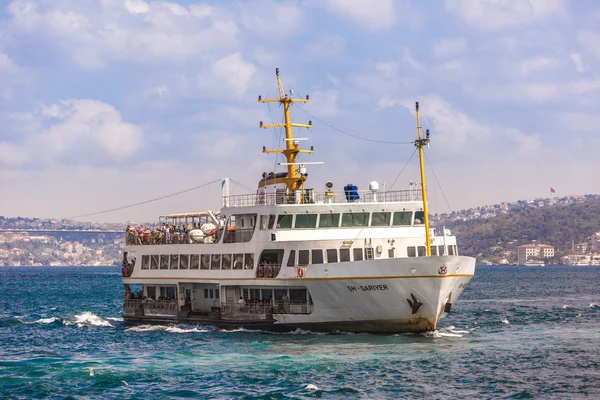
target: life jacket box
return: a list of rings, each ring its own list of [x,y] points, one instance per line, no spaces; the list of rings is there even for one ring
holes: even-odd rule
[[[349,184],[345,186],[344,187],[344,193],[347,201],[350,202],[354,202],[359,201],[360,197],[358,193],[358,187],[355,185]]]

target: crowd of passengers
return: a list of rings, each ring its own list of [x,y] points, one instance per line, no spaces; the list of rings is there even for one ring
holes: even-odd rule
[[[184,225],[170,225],[163,222],[162,226],[156,228],[147,226],[139,225],[136,229],[129,224],[126,229],[127,235],[127,244],[137,245],[148,244],[172,244],[185,243],[189,241],[189,231],[200,228],[197,223]]]
[[[172,303],[176,303],[176,300],[174,296],[167,297],[159,296],[159,297],[155,299],[154,296],[144,296],[141,290],[135,294],[131,292],[127,292],[126,295],[126,300],[142,300],[143,304],[152,302],[157,301],[162,301]]]

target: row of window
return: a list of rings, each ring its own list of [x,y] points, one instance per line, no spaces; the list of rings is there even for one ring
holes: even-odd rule
[[[254,269],[254,253],[239,253],[237,254],[207,254],[199,255],[195,254],[189,255],[185,254],[177,255],[142,255],[142,269],[202,269],[207,270]],[[293,267],[297,265],[302,266],[313,264],[359,261],[373,259],[373,247],[365,248],[346,248],[334,249],[290,250],[286,266]],[[432,256],[443,255],[458,255],[456,245],[448,245],[446,254],[443,245],[431,246]],[[407,246],[407,257],[421,257],[426,256],[426,246]],[[394,249],[389,249],[389,258],[395,257]]]
[[[260,229],[288,229],[292,228],[299,229],[324,228],[353,227],[364,227],[369,226],[373,227],[404,226],[419,225],[424,223],[424,215],[423,211],[408,211],[386,212],[375,212],[330,213],[320,214],[285,214],[276,216],[274,215],[261,215],[260,222]]]
[[[200,255],[196,254],[166,255],[142,255],[142,269],[202,269],[206,270],[253,269],[254,265],[254,253],[239,253],[237,254],[206,254]]]

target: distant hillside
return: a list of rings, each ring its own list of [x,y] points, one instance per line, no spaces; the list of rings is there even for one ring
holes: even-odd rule
[[[600,230],[600,200],[593,199],[580,203],[565,205],[558,205],[535,209],[526,209],[484,219],[465,221],[440,221],[457,236],[461,254],[492,260],[499,259],[506,255],[507,251],[513,251],[516,246],[534,241],[545,243],[555,246],[558,252],[564,252],[570,249],[572,243],[587,242],[592,234]]]

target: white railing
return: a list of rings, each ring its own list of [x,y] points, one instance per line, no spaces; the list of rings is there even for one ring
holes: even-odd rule
[[[422,201],[422,194],[420,190],[415,190],[379,191],[375,192],[365,190],[352,192],[352,196],[348,196],[343,192],[305,192],[304,196],[294,193],[290,194],[280,193],[252,194],[225,196],[223,200],[224,207],[241,207],[263,205],[296,204],[313,204],[344,203],[376,203],[399,202]]]

